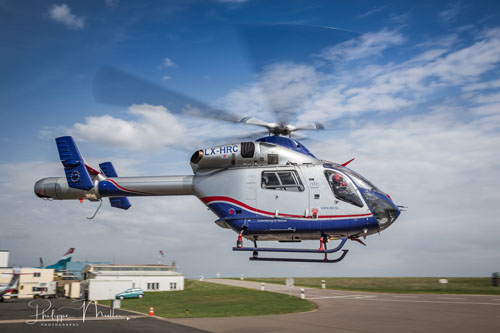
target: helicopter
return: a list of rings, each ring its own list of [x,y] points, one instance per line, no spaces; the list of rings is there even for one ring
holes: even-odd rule
[[[318,159],[300,142],[278,134],[293,131],[292,126],[270,124],[275,134],[251,141],[212,146],[195,151],[189,161],[194,175],[135,177],[119,177],[112,163],[106,162],[99,164],[99,171],[86,164],[71,135],[56,138],[60,159],[64,167],[66,177],[51,177],[40,179],[35,183],[34,192],[40,198],[58,200],[80,200],[101,201],[107,196],[112,207],[128,210],[131,206],[128,196],[145,196],[195,195],[219,218],[214,222],[220,227],[235,230],[238,234],[237,243],[233,250],[254,252],[250,260],[274,261],[315,262],[331,263],[341,261],[349,251],[345,249],[339,258],[328,260],[328,254],[340,251],[348,239],[365,244],[361,239],[386,229],[399,217],[401,208],[394,204],[390,196],[378,188],[365,178],[347,167],[352,160],[341,164]],[[257,245],[257,241],[299,242],[320,239],[320,249],[278,248],[262,248]],[[288,258],[275,258],[259,257],[259,252],[292,252],[325,254],[323,259]],[[333,249],[327,249],[327,241],[341,239],[340,245]],[[243,247],[243,237],[254,242],[254,247]]]
[[[267,135],[255,140],[245,140],[200,148],[191,155],[190,162],[193,174],[172,176],[120,177],[111,162],[100,163],[98,170],[86,164],[72,136],[63,136],[55,139],[60,159],[65,171],[65,177],[49,177],[38,180],[34,186],[35,195],[43,199],[60,200],[87,200],[100,202],[97,212],[102,204],[102,198],[108,198],[112,207],[126,210],[131,207],[128,197],[147,196],[194,195],[217,216],[216,223],[219,227],[234,230],[237,234],[236,246],[231,249],[238,252],[252,252],[251,261],[273,261],[335,263],[343,260],[349,250],[343,248],[349,239],[365,245],[362,239],[387,229],[399,216],[403,207],[395,204],[390,196],[359,174],[347,167],[353,159],[344,163],[336,163],[319,159],[300,142],[291,137],[296,131],[325,129],[322,122],[300,126],[290,124],[289,120],[295,111],[286,110],[270,101],[278,122],[268,122],[252,117],[238,117],[223,110],[213,108],[179,93],[155,85],[110,67],[103,67],[95,77],[93,91],[96,101],[117,105],[130,105],[140,100],[155,105],[165,105],[170,110],[185,112],[187,106],[198,115],[228,122],[264,127]],[[320,240],[320,247],[315,249],[271,247],[258,247],[258,241],[275,241],[287,243],[298,243],[307,240]],[[319,254],[321,258],[260,257],[259,252],[273,252]],[[332,240],[340,240],[339,245],[328,250],[327,243]],[[266,64],[259,53],[255,63],[262,67]],[[328,254],[341,251],[340,257],[329,259]],[[254,246],[243,246],[243,239],[251,241]]]

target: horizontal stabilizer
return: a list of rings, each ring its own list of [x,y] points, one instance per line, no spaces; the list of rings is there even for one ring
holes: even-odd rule
[[[109,200],[112,207],[123,209],[127,210],[127,209],[131,207],[131,205],[129,199],[126,197],[110,197]]]
[[[57,148],[59,153],[60,159],[64,167],[65,172],[69,187],[85,190],[91,189],[94,185],[85,165],[82,157],[72,137],[70,136],[63,136],[56,139]]]
[[[109,198],[110,204],[111,206],[117,208],[124,209],[126,210],[131,207],[131,205],[128,198],[126,197],[111,197]],[[99,166],[103,174],[107,177],[118,177],[117,173],[112,163],[110,162],[104,162],[100,164],[99,165]]]

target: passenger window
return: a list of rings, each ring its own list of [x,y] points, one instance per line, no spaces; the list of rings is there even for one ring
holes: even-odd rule
[[[349,179],[345,176],[340,173],[334,171],[326,170],[325,175],[336,198],[350,203],[363,208],[363,202],[356,192],[355,188]]]
[[[274,188],[275,186],[279,186],[281,185],[277,175],[273,172],[264,172],[262,178],[262,183],[263,187],[268,188]]]
[[[291,172],[278,172],[278,175],[281,181],[282,185],[297,185],[293,177]]]
[[[266,171],[262,173],[262,182],[261,186],[265,189],[269,189],[289,191],[294,191],[296,192],[305,190],[302,183],[296,171],[282,171],[278,172],[272,171]]]

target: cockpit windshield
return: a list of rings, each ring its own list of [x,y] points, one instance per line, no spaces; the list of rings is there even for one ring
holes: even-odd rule
[[[332,170],[325,170],[325,175],[336,198],[350,203],[355,205],[359,207],[363,207],[363,202],[357,193],[354,186],[349,179],[340,173]]]
[[[325,163],[324,168],[331,168],[334,170],[325,170],[325,174],[334,176],[336,174],[344,173],[355,183],[366,203],[376,218],[379,224],[381,230],[385,229],[396,220],[400,213],[400,212],[388,196],[369,181],[357,173],[339,164]],[[355,203],[347,199],[342,200],[348,201],[354,204]],[[338,197],[337,193],[334,194]]]
[[[354,171],[343,166],[338,164],[327,163],[323,166],[329,168],[334,168],[346,173],[347,174],[351,177],[356,184],[356,185],[360,187],[368,190],[372,190],[380,193],[384,193],[382,191],[378,189],[375,185],[365,178],[359,174]]]

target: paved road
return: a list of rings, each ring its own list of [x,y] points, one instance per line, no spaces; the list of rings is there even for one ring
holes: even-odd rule
[[[152,317],[129,311],[117,310],[113,311],[109,307],[90,305],[85,310],[81,307],[89,304],[78,301],[74,301],[67,299],[34,300],[18,299],[4,301],[0,303],[0,332],[82,332],[86,331],[93,332],[181,332],[192,333],[204,331],[191,327],[173,323],[162,318]],[[82,319],[85,312],[85,320]]]
[[[452,332],[500,332],[500,296],[452,295],[421,295],[353,292],[304,288],[306,298],[314,302],[318,307],[315,311],[306,313],[250,317],[171,319],[171,322],[214,332],[324,332]],[[216,279],[206,279],[205,281],[249,288],[260,289],[261,284],[256,282]],[[300,296],[300,287],[289,288],[283,285],[265,284],[265,290]]]

